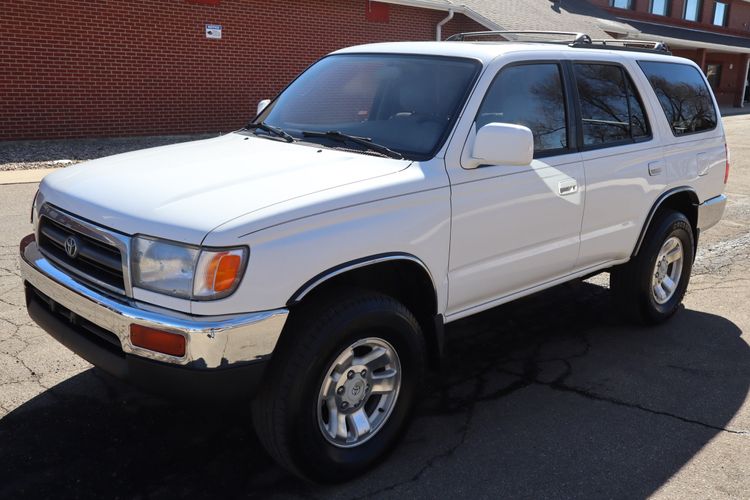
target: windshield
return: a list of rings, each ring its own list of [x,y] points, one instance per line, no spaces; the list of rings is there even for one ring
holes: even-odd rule
[[[432,157],[442,144],[463,104],[480,67],[479,63],[473,60],[431,56],[380,54],[343,54],[326,57],[314,64],[290,85],[255,121],[282,130],[297,139],[324,144],[331,147],[351,147],[340,141],[333,141],[331,136],[316,137],[308,132],[335,132],[364,138],[397,152],[410,159],[426,159]]]

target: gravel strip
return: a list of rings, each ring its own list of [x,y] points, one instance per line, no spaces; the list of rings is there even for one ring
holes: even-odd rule
[[[203,134],[199,135],[157,136],[139,137],[83,139],[16,141],[0,141],[0,171],[23,170],[45,168],[63,167],[84,161],[131,151],[176,143],[213,137],[218,134]]]

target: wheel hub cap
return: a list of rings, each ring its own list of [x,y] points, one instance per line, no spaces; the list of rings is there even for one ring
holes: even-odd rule
[[[401,367],[398,354],[391,344],[381,338],[369,337],[358,341],[342,351],[329,367],[323,379],[320,390],[317,410],[319,427],[324,438],[330,443],[338,447],[349,448],[360,445],[374,436],[384,425],[390,416],[398,398],[401,382]]]
[[[681,241],[676,237],[670,237],[663,244],[656,259],[652,282],[652,294],[655,301],[659,304],[663,304],[667,302],[674,296],[680,280],[682,271],[684,254]]]

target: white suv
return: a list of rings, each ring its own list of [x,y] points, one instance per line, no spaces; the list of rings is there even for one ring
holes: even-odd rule
[[[443,355],[444,324],[561,283],[609,270],[613,296],[630,318],[651,323],[664,321],[676,311],[688,284],[699,233],[720,220],[727,199],[722,195],[729,169],[725,138],[716,103],[703,74],[692,61],[671,56],[661,47],[611,47],[579,35],[573,43],[470,42],[390,43],[345,48],[319,60],[295,80],[244,129],[217,138],[123,154],[68,168],[44,178],[33,206],[34,233],[21,242],[21,263],[29,314],[43,329],[96,366],[145,388],[198,399],[202,395],[252,397],[255,426],[269,453],[290,471],[317,481],[340,481],[366,470],[400,440],[426,370]]]

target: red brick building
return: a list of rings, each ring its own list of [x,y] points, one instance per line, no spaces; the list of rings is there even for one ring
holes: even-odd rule
[[[709,76],[722,105],[742,106],[750,51],[750,4],[749,0],[431,0],[283,0],[5,0],[0,13],[0,140],[110,136],[180,134],[229,131],[240,127],[253,117],[258,100],[275,96],[295,75],[324,54],[345,46],[380,41],[433,40],[463,31],[494,30],[562,30],[588,33],[593,37],[656,39],[665,40],[676,54],[695,59]]]
[[[691,59],[701,66],[708,78],[721,105],[742,107],[748,96],[746,88],[750,73],[750,1],[742,0],[589,0],[594,4],[598,5],[621,21],[638,30],[642,37],[651,37],[666,41],[674,54]]]
[[[178,134],[237,129],[253,117],[258,99],[272,97],[296,75],[322,55],[342,47],[369,42],[403,40],[435,40],[437,24],[448,16],[448,3],[441,8],[421,8],[359,0],[309,1],[237,0],[7,0],[0,10],[0,97],[0,139]],[[442,29],[444,36],[460,31],[487,29],[459,12]],[[206,25],[221,25],[221,39],[207,38]]]

